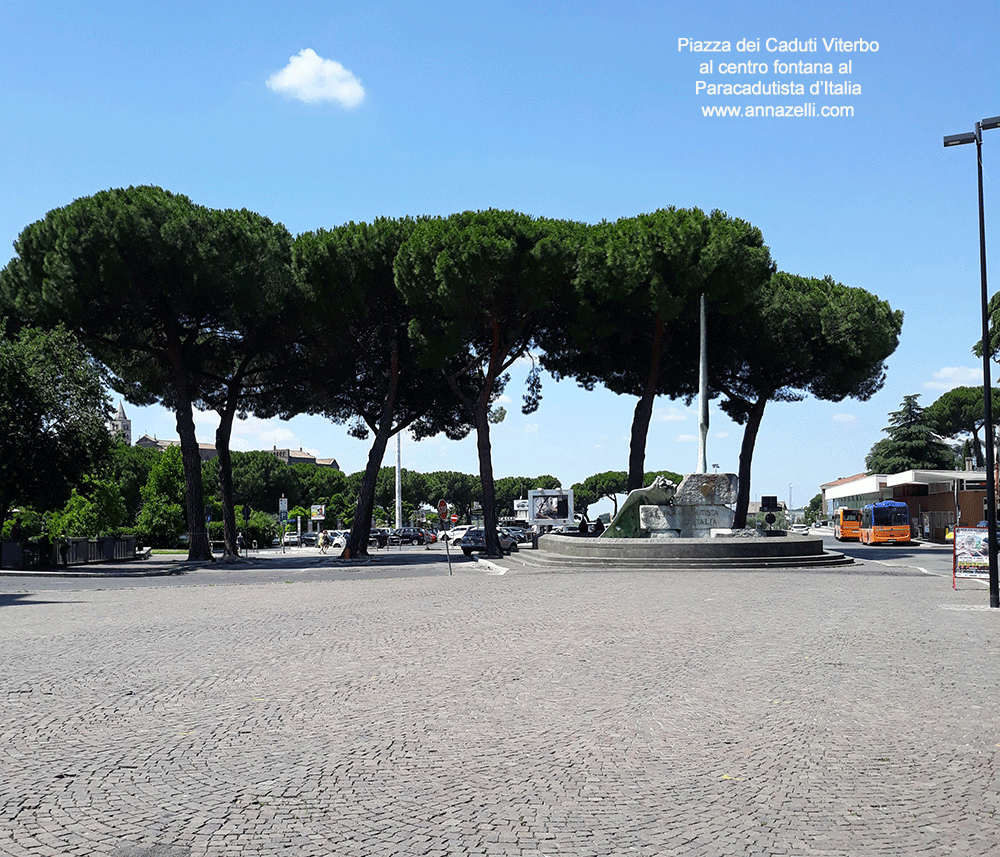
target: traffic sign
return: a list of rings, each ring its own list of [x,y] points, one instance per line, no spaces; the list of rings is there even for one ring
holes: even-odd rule
[[[456,523],[458,519],[458,518],[457,514],[453,514],[451,517],[451,521],[452,523]]]
[[[445,499],[441,499],[438,504],[438,511],[440,519],[444,521],[448,519],[448,505]]]

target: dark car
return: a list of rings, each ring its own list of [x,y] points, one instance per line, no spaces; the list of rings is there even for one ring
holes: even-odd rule
[[[424,532],[419,528],[413,527],[403,527],[393,533],[398,539],[398,544],[416,544],[423,545],[425,542]]]
[[[382,529],[372,528],[369,535],[369,545],[379,548],[383,548],[387,546],[389,539],[389,534],[387,530]]]
[[[310,531],[301,533],[301,545],[314,547],[318,544],[319,533]]]
[[[531,541],[531,534],[525,529],[517,527],[503,527],[500,531],[505,532],[519,543],[527,543]]]
[[[482,552],[486,551],[485,532],[482,528],[470,528],[462,537],[459,545],[466,556],[470,556],[474,552]],[[502,552],[509,554],[518,550],[517,541],[498,529],[498,538]]]

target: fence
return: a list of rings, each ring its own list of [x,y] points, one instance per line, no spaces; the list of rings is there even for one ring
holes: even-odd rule
[[[99,562],[123,562],[137,559],[136,548],[136,536],[130,535],[117,538],[110,537],[97,539],[69,538],[48,543],[41,541],[20,541],[4,540],[0,552],[0,568],[20,569],[53,568]]]

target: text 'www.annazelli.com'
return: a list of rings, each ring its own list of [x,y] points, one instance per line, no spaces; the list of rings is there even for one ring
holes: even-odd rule
[[[818,108],[814,102],[792,105],[762,105],[730,106],[704,105],[701,109],[704,117],[773,118],[849,118],[854,116],[854,105],[822,105]]]

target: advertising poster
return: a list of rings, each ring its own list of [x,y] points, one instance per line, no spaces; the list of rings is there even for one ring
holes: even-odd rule
[[[573,492],[569,489],[540,489],[528,492],[529,516],[528,520],[530,525],[536,525],[546,527],[563,526],[574,521],[573,500]]]
[[[956,527],[954,534],[954,578],[975,578],[988,579],[989,567],[988,538],[988,529],[984,527]]]

